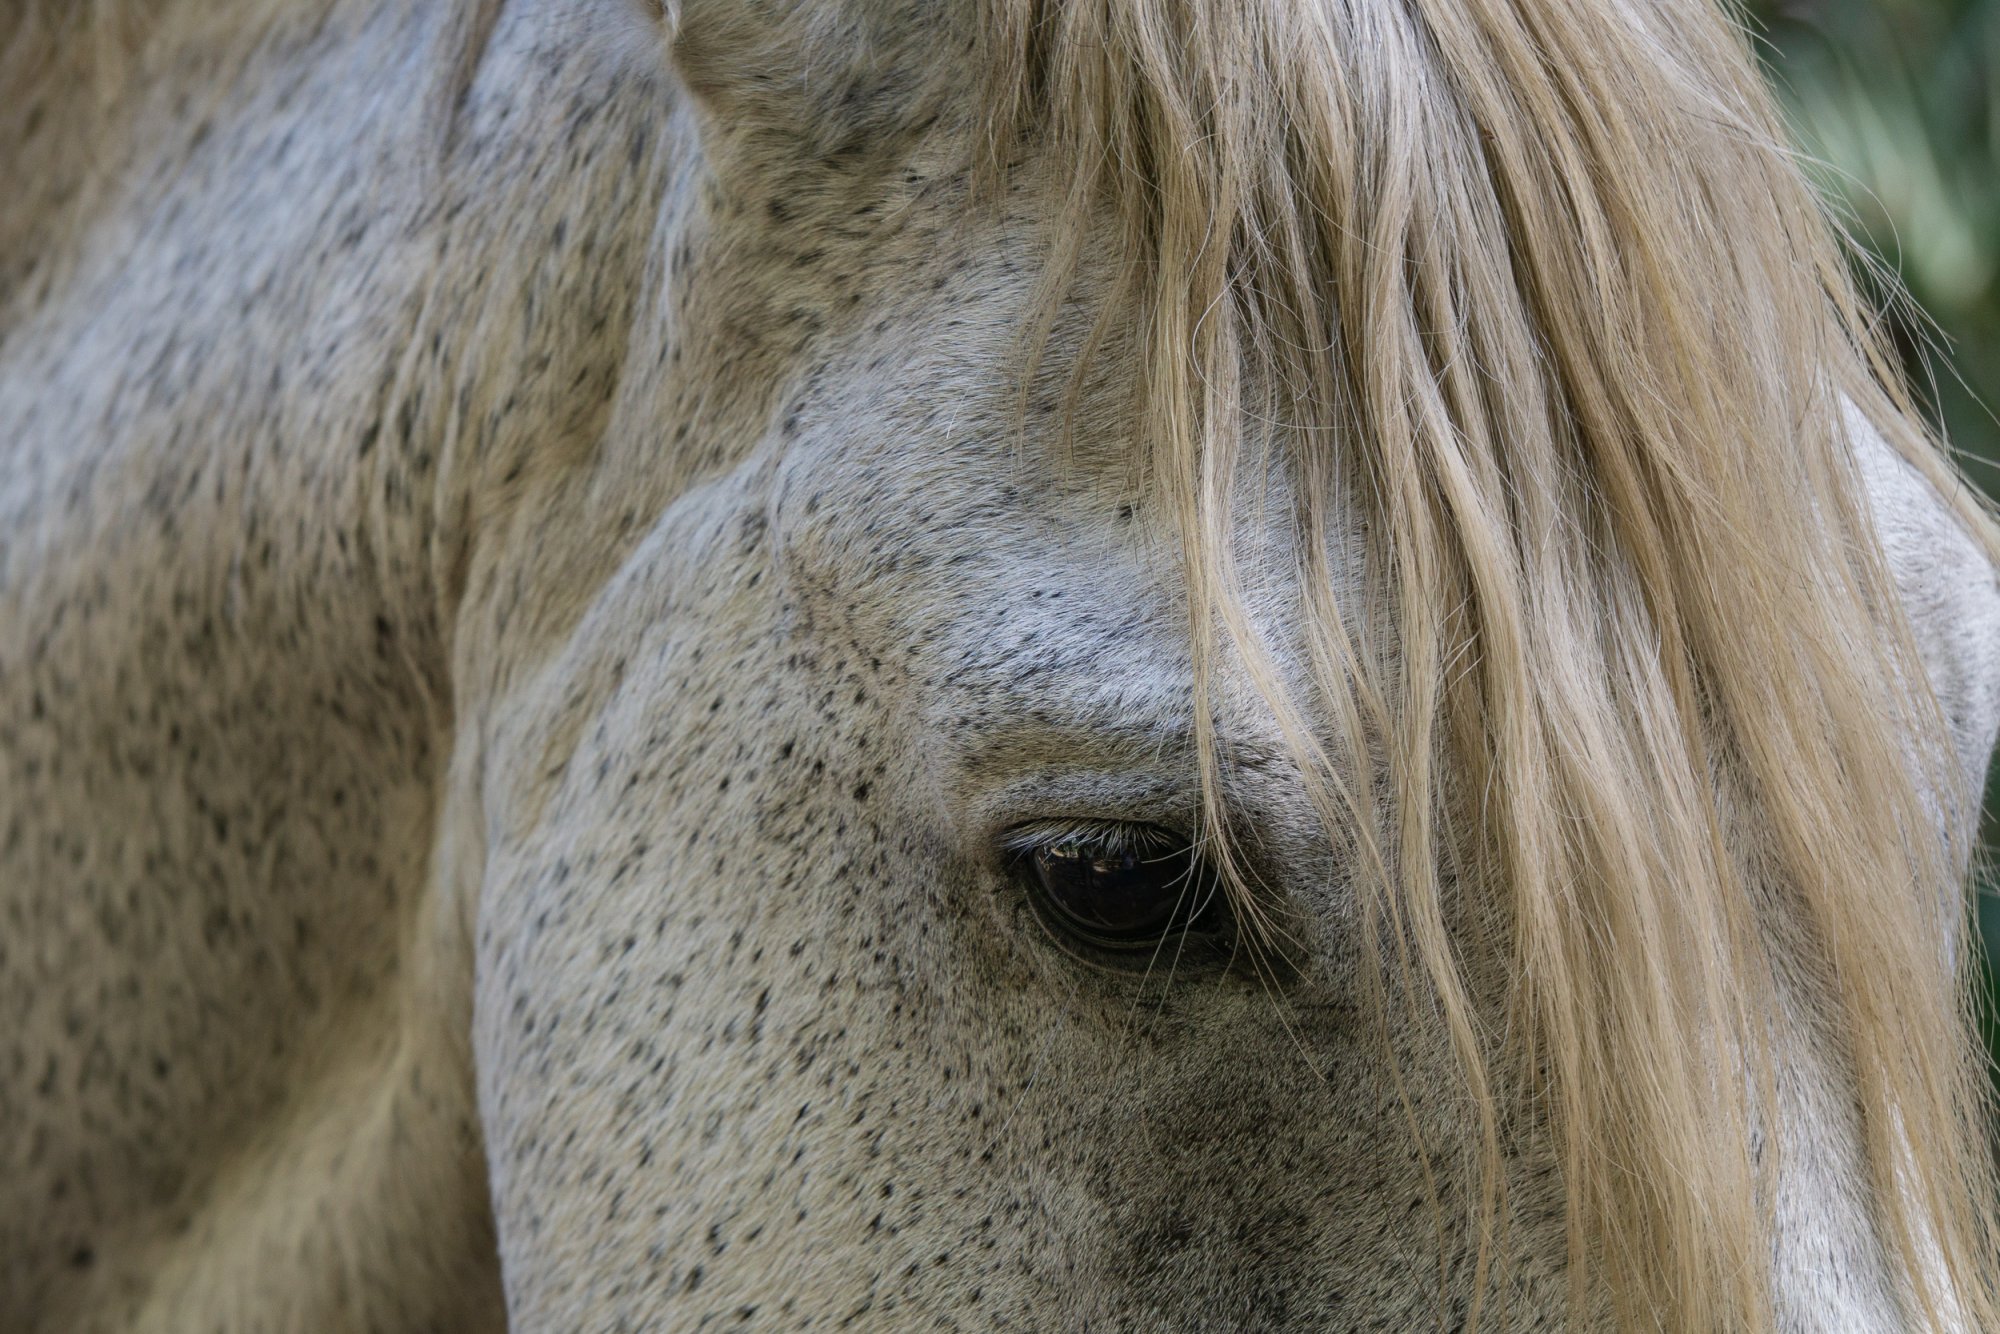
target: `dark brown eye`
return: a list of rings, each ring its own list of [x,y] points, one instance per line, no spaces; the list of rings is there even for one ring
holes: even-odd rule
[[[1017,847],[1018,867],[1037,912],[1049,927],[1082,943],[1102,950],[1133,951],[1153,948],[1170,936],[1200,928],[1213,914],[1218,888],[1192,847],[1164,831],[1138,826],[1114,826],[1064,837],[1026,838]]]

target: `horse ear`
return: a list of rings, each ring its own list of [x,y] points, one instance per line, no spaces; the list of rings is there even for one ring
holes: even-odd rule
[[[866,123],[883,127],[939,83],[945,52],[970,50],[970,6],[942,0],[652,0],[660,9],[674,63],[685,83],[704,101],[736,122],[743,119],[845,137]],[[962,28],[968,40],[948,45],[939,39]]]

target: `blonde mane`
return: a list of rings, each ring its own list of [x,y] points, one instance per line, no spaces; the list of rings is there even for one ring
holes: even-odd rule
[[[1801,991],[1852,1077],[1880,1232],[1930,1325],[2000,1328],[1984,1077],[1944,940],[1956,932],[1973,813],[1943,808],[1945,736],[1857,486],[1850,437],[1856,409],[1947,496],[1990,552],[2000,541],[1915,420],[1856,297],[1834,228],[1791,157],[1741,29],[1707,0],[984,0],[985,142],[995,174],[1032,136],[1071,166],[1063,256],[1108,215],[1123,226],[1126,296],[1139,305],[1152,476],[1180,519],[1202,691],[1226,658],[1248,671],[1289,735],[1322,818],[1357,848],[1361,903],[1409,983],[1447,1021],[1484,1134],[1477,1302],[1505,1241],[1504,1126],[1544,1125],[1561,1156],[1576,1300],[1608,1301],[1625,1327],[1758,1331],[1772,1327],[1773,1172],[1778,1145],[1772,1019]],[[1248,451],[1238,424],[1261,415],[1284,422],[1314,679],[1288,691],[1244,609],[1227,498]],[[1330,527],[1343,506],[1360,508],[1385,615],[1331,604]],[[1212,726],[1199,743],[1213,832],[1228,850]],[[1496,1027],[1474,1002],[1497,988],[1505,1017]],[[1245,913],[1264,911],[1234,875]]]

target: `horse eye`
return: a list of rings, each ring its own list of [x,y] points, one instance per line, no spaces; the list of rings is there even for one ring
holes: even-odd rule
[[[1163,831],[1135,827],[1107,838],[1108,830],[1093,836],[1034,843],[1020,851],[1020,868],[1034,906],[1049,927],[1086,945],[1113,951],[1148,950],[1172,935],[1200,928],[1214,912],[1219,888],[1194,851]]]

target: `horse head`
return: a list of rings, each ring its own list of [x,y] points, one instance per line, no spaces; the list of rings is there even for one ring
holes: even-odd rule
[[[523,1329],[678,1327],[1936,1329],[1991,1326],[1995,1301],[1980,1072],[1954,955],[1979,777],[2000,722],[1994,534],[1899,397],[1737,28],[1704,0],[1638,5],[1461,0],[470,1],[450,6],[185,5],[144,22],[115,89],[50,75],[24,92],[8,160],[35,166],[0,230],[39,258],[1,274],[0,418],[23,423],[5,501],[0,716],[20,803],[4,901],[40,944],[0,955],[25,1017],[0,1109],[38,1107],[2,1216],[50,1211],[35,1235],[0,1230],[26,1327],[509,1323]],[[22,40],[92,66],[69,22],[34,9]]]

